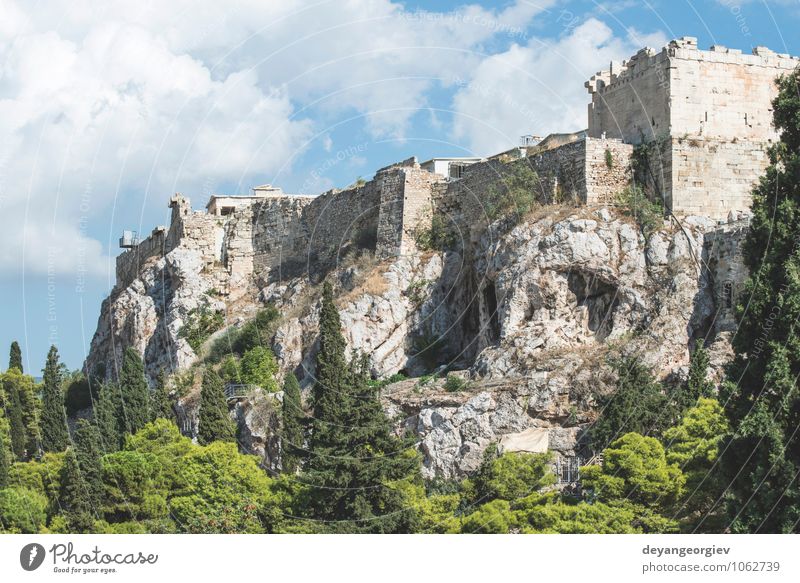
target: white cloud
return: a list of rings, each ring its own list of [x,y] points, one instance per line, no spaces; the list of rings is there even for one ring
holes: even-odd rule
[[[119,0],[66,0],[49,2],[46,9],[26,7],[21,1],[0,0],[0,185],[0,211],[5,220],[0,235],[0,273],[45,273],[50,268],[62,273],[101,274],[109,263],[95,234],[106,229],[111,240],[111,210],[117,197],[135,196],[143,214],[175,190],[201,196],[222,181],[249,186],[251,175],[284,172],[312,135],[327,135],[318,115],[340,120],[344,113],[364,116],[367,129],[375,136],[403,137],[416,110],[425,107],[429,88],[480,65],[483,44],[504,35],[513,37],[554,0],[531,2],[520,0],[504,9],[491,10],[471,5],[449,14],[408,13],[401,4],[385,0],[283,0],[279,2],[251,0],[229,3],[180,0],[166,3]],[[139,216],[125,218],[136,229]],[[52,249],[60,250],[54,263]]]
[[[647,44],[659,47],[667,41],[661,34],[641,35],[631,29],[626,38],[617,38],[608,26],[596,19],[589,19],[555,42],[533,39],[525,46],[514,45],[506,51],[483,60],[470,78],[457,80],[461,87],[454,98],[454,136],[478,155],[492,154],[515,146],[522,134],[546,135],[550,133],[575,131],[586,128],[588,96],[583,83],[597,71],[607,67],[611,61],[622,61]]]

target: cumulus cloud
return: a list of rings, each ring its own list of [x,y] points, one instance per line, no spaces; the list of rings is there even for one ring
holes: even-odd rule
[[[589,97],[583,85],[590,76],[613,61],[621,61],[647,45],[660,47],[667,42],[662,34],[642,35],[632,30],[623,38],[617,37],[607,25],[592,17],[553,42],[535,38],[525,45],[514,44],[506,51],[484,59],[470,77],[455,79],[459,86],[453,101],[455,114],[453,135],[478,155],[492,154],[516,146],[521,135],[530,134],[545,136],[549,133],[575,131],[585,129]]]
[[[49,272],[101,274],[107,269],[115,208],[140,208],[139,216],[125,217],[133,228],[152,204],[162,206],[165,195],[177,190],[204,195],[220,182],[237,182],[246,189],[252,176],[286,172],[314,135],[321,135],[318,118],[335,118],[348,110],[361,117],[372,136],[403,137],[415,112],[426,106],[427,92],[439,83],[452,83],[451,75],[481,66],[483,44],[501,36],[513,38],[555,0],[519,1],[496,11],[471,4],[450,13],[412,12],[389,0],[284,0],[277,2],[250,0],[228,3],[179,0],[170,3],[84,0],[49,1],[46,9],[29,9],[20,1],[0,0],[0,189],[0,207],[5,223],[0,235],[0,274]]]

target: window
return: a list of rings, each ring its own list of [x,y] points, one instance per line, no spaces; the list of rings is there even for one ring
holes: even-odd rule
[[[733,285],[732,281],[728,280],[723,283],[723,300],[724,304],[727,309],[731,309],[733,306]]]
[[[232,206],[226,206],[221,208],[221,213],[219,213],[223,216],[226,216],[232,214],[236,208]]]

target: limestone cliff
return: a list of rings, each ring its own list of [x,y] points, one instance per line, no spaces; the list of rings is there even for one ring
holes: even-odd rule
[[[646,240],[633,222],[614,209],[543,207],[513,227],[497,221],[473,241],[464,241],[443,252],[425,252],[377,261],[369,252],[352,253],[332,268],[344,333],[350,347],[369,353],[375,378],[401,373],[411,378],[385,387],[381,395],[398,425],[416,433],[426,476],[461,476],[475,469],[486,446],[492,442],[524,443],[532,438],[563,454],[574,455],[581,432],[595,417],[596,399],[614,384],[605,357],[615,353],[639,352],[661,377],[674,381],[685,375],[690,348],[697,338],[705,338],[718,365],[729,349],[727,338],[732,324],[730,286],[736,286],[744,274],[738,256],[738,243],[746,226],[741,220],[723,224],[695,217],[666,223]],[[224,273],[205,262],[202,247],[180,243],[164,255],[144,261],[133,279],[105,301],[86,369],[102,364],[111,370],[125,345],[133,345],[143,352],[151,375],[161,367],[174,371],[189,369],[198,358],[178,332],[192,309],[205,304],[226,311],[226,326],[237,326],[267,301],[283,314],[271,342],[282,372],[295,371],[306,388],[312,383],[320,286],[305,275],[265,282],[253,273],[237,273],[237,293],[229,294]],[[280,434],[274,398],[260,396],[240,403],[231,411],[239,424],[243,448],[261,455],[268,467],[279,468]],[[184,431],[194,432],[198,398],[189,382],[179,405]],[[464,380],[455,392],[442,377],[429,374],[447,369]],[[222,239],[223,249],[235,242]]]

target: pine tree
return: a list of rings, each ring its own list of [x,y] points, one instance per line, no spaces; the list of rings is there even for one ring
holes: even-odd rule
[[[63,393],[61,388],[62,372],[59,362],[59,355],[55,346],[50,347],[44,372],[43,404],[40,422],[40,427],[42,447],[45,452],[59,452],[65,450],[69,442]]]
[[[726,374],[728,379],[721,391],[721,399],[732,428],[732,436],[722,447],[722,463],[729,484],[728,509],[731,528],[737,532],[798,532],[800,526],[800,435],[800,394],[796,383],[800,368],[800,330],[797,325],[800,314],[800,255],[797,251],[797,235],[800,230],[800,73],[796,72],[779,80],[779,94],[773,102],[774,124],[780,133],[780,141],[769,150],[770,165],[753,192],[752,219],[743,247],[744,261],[751,274],[742,290],[738,327],[733,343],[735,358]]]
[[[9,366],[8,365],[9,370],[14,368],[18,369],[20,373],[24,372],[23,368],[21,350],[19,345],[17,341],[13,341],[10,347]]]
[[[218,374],[210,368],[205,371],[203,377],[199,417],[198,440],[200,444],[206,445],[216,441],[235,441],[235,426],[230,418],[222,381]]]
[[[9,465],[4,436],[1,430],[0,433],[0,491],[8,486],[9,470]]]
[[[303,454],[305,417],[301,401],[300,387],[296,377],[293,373],[288,373],[284,381],[283,390],[282,413],[283,430],[282,437],[282,467],[285,473],[293,474],[299,469]]]
[[[93,514],[97,515],[102,504],[104,495],[104,487],[102,477],[102,467],[101,458],[103,453],[101,432],[98,427],[84,420],[80,420],[75,431],[75,444],[76,456],[79,468],[88,488],[90,505],[94,510]]]
[[[101,386],[97,400],[93,403],[93,414],[94,422],[100,433],[103,451],[107,453],[116,451],[122,447],[124,432],[124,416],[121,396],[116,383],[106,383]]]
[[[391,426],[381,406],[376,389],[370,386],[365,359],[354,356],[348,365],[345,355],[345,342],[340,329],[340,319],[334,304],[331,285],[324,285],[320,322],[320,348],[317,358],[317,380],[314,390],[314,419],[310,447],[311,453],[307,466],[307,480],[312,485],[308,507],[312,518],[326,521],[332,530],[355,532],[400,532],[406,530],[411,519],[411,511],[405,508],[399,492],[387,487],[388,483],[411,475],[417,460],[403,454],[404,444],[393,435]]]
[[[66,453],[61,474],[61,486],[59,498],[59,503],[62,509],[71,533],[85,533],[90,531],[93,525],[92,506],[90,491],[86,481],[81,471],[76,454],[73,448],[69,448]]]
[[[677,416],[676,407],[673,401],[666,397],[662,387],[653,376],[651,371],[637,356],[612,360],[611,365],[618,377],[615,392],[600,399],[600,417],[591,429],[590,433],[594,450],[599,452],[606,448],[610,443],[630,432],[634,432],[650,436],[659,437],[664,430],[673,424]]]
[[[163,370],[158,374],[156,388],[152,395],[151,412],[151,421],[161,418],[173,421],[177,420],[173,407],[166,381],[166,376]]]
[[[141,358],[135,349],[128,347],[124,352],[122,365],[118,383],[123,405],[124,417],[124,423],[123,428],[126,433],[133,434],[143,427],[150,419],[149,407],[150,403],[150,394],[147,381],[144,372],[144,366]]]

